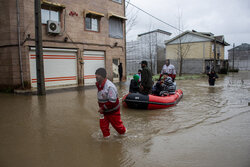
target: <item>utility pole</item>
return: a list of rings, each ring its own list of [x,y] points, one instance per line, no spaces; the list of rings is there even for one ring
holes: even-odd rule
[[[152,43],[151,39],[152,41],[151,36],[152,35],[150,32],[149,37],[149,44],[150,56],[151,68],[151,72],[153,75],[153,70],[152,72],[153,68],[152,55],[152,48],[151,47]]]
[[[19,59],[20,73],[21,83],[23,90],[24,88],[24,82],[23,75],[22,60],[21,45],[20,30],[20,13],[19,0],[16,0],[17,17],[17,29],[18,45],[18,51]]]
[[[235,48],[235,43],[233,43],[233,73],[234,71],[234,56],[235,52],[234,54]]]
[[[214,40],[214,71],[217,72],[216,70],[217,68],[216,69],[217,64],[216,59],[216,53],[217,55],[216,51],[217,47],[216,49],[216,37]]]
[[[35,35],[36,53],[36,63],[37,81],[37,94],[40,95],[45,95],[46,93],[45,88],[44,71],[43,57],[42,42],[42,37],[41,20],[41,4],[40,0],[35,0]]]

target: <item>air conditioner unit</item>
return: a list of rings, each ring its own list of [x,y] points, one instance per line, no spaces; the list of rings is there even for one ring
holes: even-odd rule
[[[49,20],[47,22],[47,32],[51,34],[59,34],[61,30],[60,22]]]

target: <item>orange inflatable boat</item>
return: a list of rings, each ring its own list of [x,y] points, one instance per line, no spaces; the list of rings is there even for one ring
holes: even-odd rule
[[[146,95],[145,95],[138,93],[130,93],[124,96],[122,102],[125,107],[133,108],[138,109],[149,109],[147,110],[160,109],[170,107],[175,105],[179,102],[183,95],[183,93],[181,89],[179,89],[174,93],[176,94],[165,96]]]

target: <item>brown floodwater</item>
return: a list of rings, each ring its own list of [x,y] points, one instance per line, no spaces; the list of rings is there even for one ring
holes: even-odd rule
[[[121,108],[123,122],[129,132],[124,136],[119,136],[111,127],[111,137],[107,140],[103,139],[99,126],[99,119],[96,95],[97,90],[93,88],[82,90],[48,94],[43,97],[23,95],[0,94],[0,167],[93,167],[150,167],[154,166],[161,167],[209,167],[213,166],[220,167],[250,167],[250,72],[241,72],[222,76],[218,79],[214,87],[209,87],[206,78],[191,80],[177,80],[177,86],[184,91],[184,96],[178,104],[172,108],[148,111]],[[117,84],[120,98],[127,93],[129,82]]]

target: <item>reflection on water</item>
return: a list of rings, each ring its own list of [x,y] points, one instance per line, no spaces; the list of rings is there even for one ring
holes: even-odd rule
[[[208,86],[207,78],[177,81],[178,88],[183,90],[184,96],[177,106],[171,108],[151,111],[130,109],[122,107],[122,119],[128,130],[127,136],[120,136],[111,128],[112,137],[108,140],[103,140],[99,125],[98,105],[96,98],[96,89],[89,89],[78,91],[49,94],[43,97],[4,94],[0,94],[0,103],[1,107],[0,116],[0,166],[76,166],[199,166],[246,166],[250,164],[249,158],[250,152],[250,133],[249,129],[250,121],[250,109],[248,105],[250,101],[250,74],[246,72],[221,76],[214,87]],[[120,99],[128,92],[129,80],[125,83],[117,83]]]

